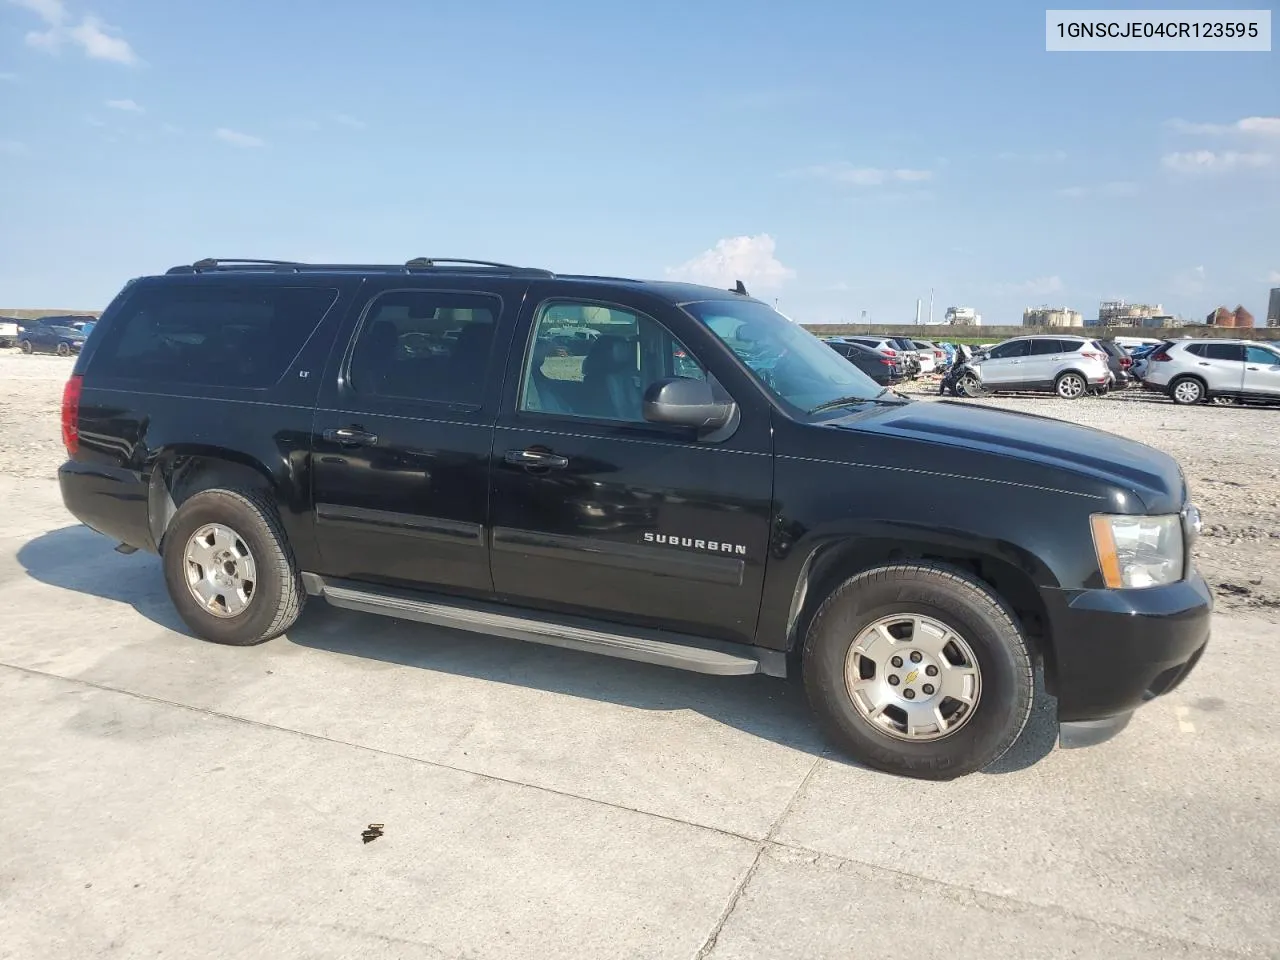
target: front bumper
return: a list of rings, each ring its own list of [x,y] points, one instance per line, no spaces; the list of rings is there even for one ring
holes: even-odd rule
[[[1129,590],[1045,590],[1053,648],[1050,684],[1058,699],[1058,714],[1064,747],[1100,742],[1121,731],[1136,707],[1177,687],[1195,667],[1209,640],[1213,598],[1208,586],[1193,567],[1187,579],[1166,586]]]

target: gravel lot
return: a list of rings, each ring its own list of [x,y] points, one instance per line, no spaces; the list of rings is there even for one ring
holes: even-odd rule
[[[1158,447],[1173,455],[1181,464],[1207,525],[1197,548],[1197,564],[1217,593],[1220,611],[1239,610],[1280,623],[1280,457],[1275,439],[1280,432],[1280,408],[1202,406],[1190,409],[1179,408],[1163,398],[1137,389],[1100,398],[1065,401],[1043,395],[1025,395],[966,401],[1045,415],[1108,431]],[[59,429],[60,391],[72,361],[50,356],[24,356],[13,350],[0,350],[0,472],[19,478],[52,478],[63,458]],[[903,388],[903,392],[927,401],[936,399],[936,380],[922,379]]]

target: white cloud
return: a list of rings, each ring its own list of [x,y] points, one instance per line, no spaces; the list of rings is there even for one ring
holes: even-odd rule
[[[669,279],[730,288],[740,280],[749,288],[775,289],[795,276],[795,271],[782,264],[775,256],[776,242],[768,233],[754,236],[741,236],[722,239],[712,248],[677,267],[667,268],[666,273]]]
[[[1244,118],[1229,124],[1198,123],[1177,119],[1168,121],[1166,125],[1177,132],[1187,134],[1217,136],[1229,134],[1238,134],[1269,137],[1280,137],[1280,117],[1265,117],[1255,116]]]
[[[119,31],[93,16],[86,16],[81,23],[70,31],[72,41],[80,45],[88,57],[129,65],[138,63],[138,58],[128,42],[118,35]]]
[[[165,123],[162,127],[163,132],[171,135],[175,135],[183,133],[183,128],[180,127],[171,123]]]
[[[52,26],[62,25],[67,19],[67,10],[62,0],[8,0],[12,4],[24,8],[35,13]]]
[[[89,126],[97,128],[102,128],[108,125],[100,119],[93,117],[87,117],[86,122]]]
[[[350,115],[342,113],[336,113],[331,116],[334,123],[353,129],[363,129],[367,126],[363,121]]]
[[[877,186],[892,182],[919,182],[931,180],[934,175],[930,170],[903,168],[890,169],[866,167],[857,167],[847,162],[820,164],[793,171],[793,175],[826,180],[838,184],[860,186]]]
[[[15,140],[0,140],[0,156],[19,156],[27,154],[29,152],[25,143]]]
[[[0,72],[0,82],[17,82],[19,78],[16,73],[6,72]]]
[[[1065,288],[1060,276],[1054,275],[1029,280],[1018,283],[1008,283],[998,284],[994,287],[994,291],[997,296],[1006,296],[1043,297],[1062,292]]]
[[[125,112],[140,113],[146,112],[141,106],[131,99],[122,99],[118,100],[106,100],[105,105],[111,109]]]
[[[1258,152],[1249,152],[1197,150],[1188,152],[1178,152],[1165,155],[1161,162],[1164,167],[1174,172],[1183,174],[1206,173],[1223,173],[1243,169],[1255,169],[1271,165],[1275,158],[1270,154]]]
[[[1132,182],[1122,181],[1113,181],[1098,185],[1090,186],[1083,186],[1079,185],[1059,189],[1057,193],[1061,196],[1073,199],[1081,199],[1089,197],[1106,197],[1111,198],[1132,196],[1138,192],[1138,186]]]
[[[240,148],[259,148],[265,146],[265,141],[258,137],[228,128],[220,128],[215,131],[214,136],[221,141]]]
[[[30,31],[24,39],[28,46],[50,53],[57,53],[66,42],[78,47],[90,58],[130,65],[138,64],[138,57],[126,40],[120,35],[120,31],[93,15],[83,16],[78,24],[71,25],[69,12],[63,0],[8,0],[13,4],[33,12],[44,21],[48,29],[41,31]]]
[[[1266,282],[1271,283],[1280,283],[1280,270],[1274,270],[1269,272]]]

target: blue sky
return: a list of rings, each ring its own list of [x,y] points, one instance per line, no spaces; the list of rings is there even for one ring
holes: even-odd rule
[[[933,287],[937,317],[949,305],[975,305],[989,322],[1019,322],[1023,306],[1053,302],[1092,312],[1103,297],[1156,302],[1189,317],[1236,302],[1265,317],[1267,287],[1280,284],[1280,53],[1046,54],[1043,9],[1023,2],[879,4],[725,2],[441,2],[406,0],[288,4],[255,0],[0,0],[0,306],[101,307],[129,278],[209,255],[396,262],[420,255],[474,256],[573,271],[745,283],[797,320],[908,322]]]

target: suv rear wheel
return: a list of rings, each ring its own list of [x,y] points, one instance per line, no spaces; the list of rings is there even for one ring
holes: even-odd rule
[[[1084,396],[1088,389],[1087,383],[1081,374],[1073,372],[1066,372],[1057,377],[1054,387],[1056,395],[1063,399],[1074,400]]]
[[[1008,607],[983,583],[956,568],[922,563],[881,566],[849,578],[826,599],[809,628],[803,652],[803,677],[810,703],[829,735],[859,761],[877,769],[921,779],[945,780],[976,771],[1000,758],[1019,737],[1029,717],[1034,694],[1034,673],[1029,649]]]
[[[20,342],[20,346],[23,353],[29,355],[33,353],[33,347],[30,341],[25,339]]]
[[[1193,405],[1202,402],[1206,397],[1205,385],[1197,378],[1188,376],[1176,379],[1170,384],[1169,395],[1175,404],[1184,405]]]
[[[163,566],[168,592],[180,616],[197,636],[217,643],[246,646],[264,642],[286,631],[296,620],[306,599],[296,565],[278,516],[270,500],[256,492],[215,488],[197,493],[181,504],[163,539]]]

